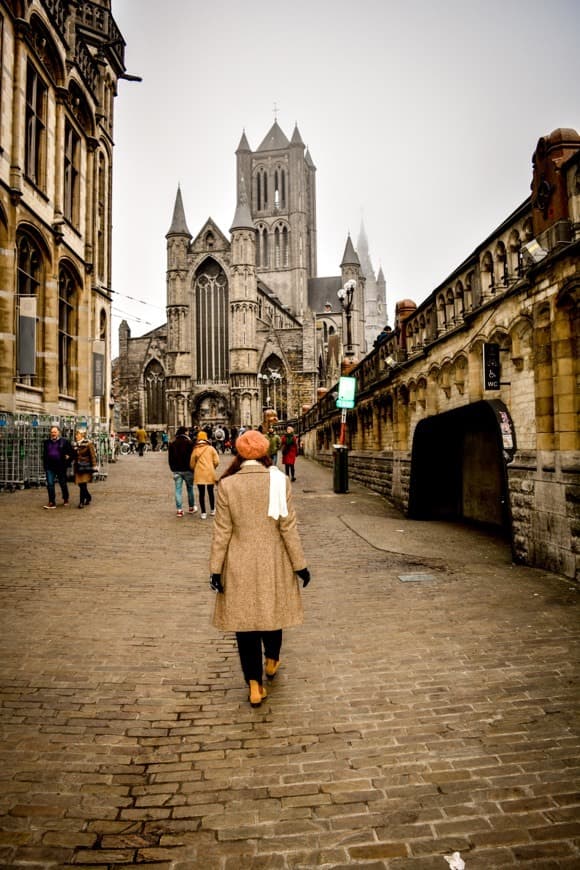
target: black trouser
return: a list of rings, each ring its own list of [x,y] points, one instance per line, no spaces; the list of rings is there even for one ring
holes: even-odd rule
[[[214,494],[214,484],[198,484],[198,491],[201,513],[206,513],[206,504],[205,499],[206,485],[208,492],[209,498],[210,510],[214,510],[215,505]]]
[[[271,631],[258,631],[236,632],[236,636],[241,665],[246,683],[253,679],[262,684],[262,643],[265,657],[278,660],[280,656],[280,650],[282,642],[282,629]]]
[[[291,476],[292,479],[296,478],[295,477],[295,468],[294,464],[290,464],[284,463],[286,476]]]
[[[142,457],[144,455],[145,443],[139,443],[138,446],[138,455]]]
[[[80,497],[80,504],[89,504],[92,498],[88,490],[88,483],[79,483]]]

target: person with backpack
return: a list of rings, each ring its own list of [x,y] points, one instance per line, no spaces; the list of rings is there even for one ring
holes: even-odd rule
[[[295,464],[298,453],[298,440],[295,434],[292,426],[288,425],[285,433],[281,439],[281,443],[282,461],[284,465],[286,475],[291,477],[292,481],[296,481],[295,472]]]

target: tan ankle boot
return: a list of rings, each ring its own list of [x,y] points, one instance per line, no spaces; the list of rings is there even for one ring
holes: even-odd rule
[[[253,680],[249,680],[249,700],[252,707],[258,707],[261,705],[262,701],[267,695],[266,689],[257,681]]]
[[[280,660],[270,659],[272,658],[265,658],[265,672],[268,679],[271,680],[274,678],[280,665]]]

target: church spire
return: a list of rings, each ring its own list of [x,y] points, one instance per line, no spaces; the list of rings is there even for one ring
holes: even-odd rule
[[[291,141],[291,145],[300,145],[304,147],[304,143],[300,134],[297,123],[296,121]]]
[[[360,261],[358,256],[355,250],[349,232],[342,261],[340,265],[342,267],[346,265],[353,265],[360,266]]]
[[[229,232],[239,229],[247,228],[255,229],[248,203],[244,176],[241,176],[237,207],[232,225]]]
[[[244,129],[237,149],[236,154],[240,152],[247,152],[251,151],[249,143],[246,136],[245,129]]]
[[[184,235],[192,239],[192,237],[187,226],[183,204],[180,186],[178,185],[174,208],[172,223],[166,235],[166,238],[173,235]]]

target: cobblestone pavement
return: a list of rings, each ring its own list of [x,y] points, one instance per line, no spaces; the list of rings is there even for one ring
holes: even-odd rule
[[[162,869],[341,868],[448,870],[444,856],[459,851],[469,870],[522,866],[539,870],[580,867],[580,775],[578,587],[546,572],[512,566],[507,548],[484,534],[451,525],[408,522],[376,495],[355,484],[349,494],[333,494],[330,472],[300,457],[297,464],[296,504],[313,581],[305,592],[305,625],[285,632],[282,667],[262,708],[249,707],[232,636],[219,634],[208,624],[214,597],[208,587],[207,563],[212,522],[197,515],[176,519],[165,454],[126,457],[110,468],[109,480],[92,485],[93,505],[44,511],[45,493],[33,490],[0,495],[1,596],[0,629],[0,864],[1,868],[108,867],[143,864]]]

